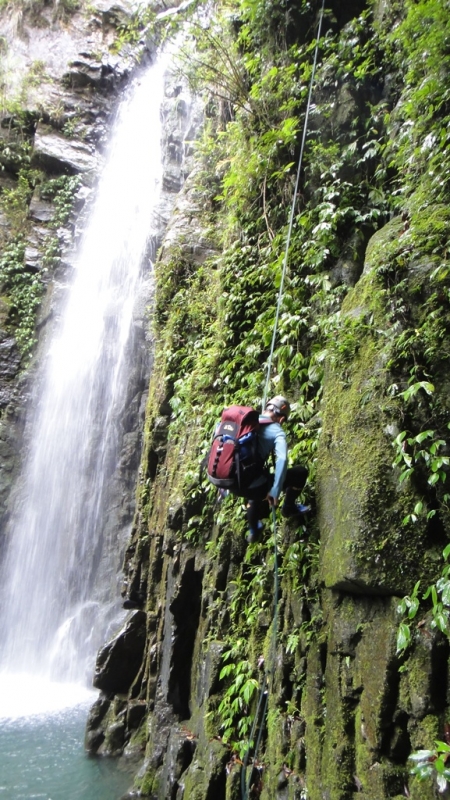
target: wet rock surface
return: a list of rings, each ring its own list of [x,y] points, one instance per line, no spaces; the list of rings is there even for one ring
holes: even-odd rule
[[[128,691],[135,678],[140,667],[145,646],[146,613],[140,611],[135,611],[131,615],[123,629],[107,644],[99,652],[96,663],[93,685],[106,694],[122,694]]]
[[[36,129],[33,146],[33,160],[35,164],[42,167],[50,172],[65,173],[90,172],[95,173],[97,165],[94,148],[80,141],[70,141],[50,127],[39,123]]]

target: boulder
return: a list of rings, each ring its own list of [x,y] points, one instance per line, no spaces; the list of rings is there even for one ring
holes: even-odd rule
[[[29,208],[29,216],[30,218],[39,222],[48,222],[52,220],[54,213],[54,208],[52,203],[41,199],[35,191],[31,200]]]
[[[142,611],[136,611],[130,616],[125,625],[114,638],[101,649],[97,657],[93,685],[108,695],[126,693],[130,688],[136,676],[141,665],[145,646],[146,622],[146,614]]]
[[[103,55],[101,60],[98,60],[96,56],[89,53],[80,53],[78,57],[70,62],[68,71],[64,75],[64,84],[75,90],[78,89],[88,87],[101,90],[106,89],[116,89],[129,74],[132,68],[132,63],[113,55]]]
[[[71,173],[78,173],[95,172],[98,163],[93,148],[80,141],[69,140],[48,126],[41,123],[37,125],[34,141],[33,159],[36,164],[51,171]]]
[[[0,383],[4,380],[8,381],[16,376],[18,372],[20,363],[20,355],[14,338],[10,337],[3,339],[0,343]]]
[[[135,4],[126,0],[95,0],[92,4],[92,9],[101,14],[103,25],[111,25],[114,27],[126,24],[131,17],[135,8]]]
[[[27,270],[35,272],[39,271],[40,262],[41,258],[41,254],[39,250],[35,247],[31,245],[27,245],[25,249],[25,258],[24,262]]]

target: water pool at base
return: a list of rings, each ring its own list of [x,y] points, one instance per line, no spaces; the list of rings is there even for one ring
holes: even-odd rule
[[[86,755],[83,744],[86,721],[91,702],[49,714],[8,720],[0,719],[0,800],[118,800],[132,786],[136,763],[126,766],[115,759],[103,758],[91,758]]]

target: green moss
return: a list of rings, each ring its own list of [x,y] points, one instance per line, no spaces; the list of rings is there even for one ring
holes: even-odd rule
[[[326,702],[324,696],[323,674],[320,648],[317,642],[313,642],[309,652],[305,690],[302,697],[301,714],[306,724],[305,741],[307,756],[306,782],[313,800],[320,797],[321,788],[316,777],[322,775],[321,764],[321,759],[324,741],[325,729],[325,722],[327,715]]]
[[[385,225],[372,236],[367,246],[365,257],[365,271],[369,272],[373,270],[378,271],[382,266],[391,264],[401,250],[402,246],[400,239],[405,230],[405,224],[401,217],[395,217]]]
[[[398,483],[398,475],[392,470],[394,437],[402,425],[403,410],[390,385],[394,378],[386,368],[392,356],[393,337],[391,333],[390,302],[382,274],[375,269],[381,253],[385,259],[389,243],[397,243],[398,221],[377,234],[368,249],[365,274],[343,302],[341,324],[336,330],[325,380],[323,431],[320,450],[318,482],[321,500],[322,576],[327,586],[354,588],[369,586],[380,592],[407,593],[413,581],[425,575],[431,582],[437,574],[439,548],[427,550],[419,565],[415,555],[427,539],[427,522],[424,516],[414,524],[405,525],[404,520],[421,497],[412,482]],[[355,341],[348,360],[349,336]],[[393,245],[389,258],[396,251]]]
[[[428,749],[433,749],[435,745],[435,741],[440,739],[441,735],[441,727],[439,719],[435,714],[429,714],[417,721],[413,731],[411,729],[411,744],[413,750]]]
[[[158,781],[155,776],[154,772],[152,770],[148,770],[143,777],[136,778],[134,782],[135,787],[139,792],[139,796],[145,798],[149,798],[155,796],[158,789]]]
[[[132,733],[129,743],[130,747],[144,747],[146,742],[147,734],[147,728],[145,720],[137,730]]]

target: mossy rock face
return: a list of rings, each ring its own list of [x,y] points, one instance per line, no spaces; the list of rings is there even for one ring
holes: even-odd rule
[[[399,244],[399,240],[403,233],[405,226],[403,220],[399,217],[395,217],[374,234],[369,241],[366,249],[363,275],[367,275],[374,269],[378,268],[381,262],[391,257],[391,255],[397,251]]]
[[[206,800],[224,796],[226,780],[225,764],[230,758],[230,752],[218,741],[213,741],[209,743],[200,742],[193,761],[178,775],[177,782],[183,797],[187,797],[191,800]]]
[[[397,602],[396,598],[354,596],[326,591],[323,595],[324,625],[319,639],[313,642],[309,651],[306,681],[302,697],[301,716],[307,725],[304,737],[306,749],[306,783],[310,800],[346,800],[354,794],[369,799],[401,796],[405,786],[410,785],[411,797],[420,798],[418,781],[410,779],[408,757],[412,749],[432,748],[439,735],[439,712],[445,691],[445,669],[448,647],[443,637],[425,625],[421,625],[402,671],[396,649]],[[434,797],[433,790],[428,785],[422,796],[428,800]],[[301,763],[295,762],[293,767],[301,773]]]
[[[321,757],[325,733],[326,707],[324,700],[323,649],[314,641],[310,650],[308,659],[305,686],[302,699],[301,714],[306,723],[305,745],[308,756],[306,777],[308,785],[311,789],[311,800],[318,800],[322,796],[320,782],[317,777],[321,775]]]
[[[326,620],[327,640],[322,647],[323,689],[320,699],[323,708],[322,739],[319,756],[322,779],[322,790],[329,789],[331,798],[341,798],[343,789],[350,793],[356,790],[371,792],[373,797],[384,797],[386,776],[381,766],[382,755],[389,755],[389,746],[385,744],[386,731],[390,730],[391,720],[395,710],[395,693],[390,696],[387,680],[396,669],[394,624],[395,620],[395,600],[381,598],[336,597],[328,605]],[[307,727],[307,744],[311,744],[310,731]]]
[[[373,237],[369,244],[364,275],[343,303],[340,327],[332,346],[325,380],[323,430],[318,461],[319,522],[321,531],[321,576],[327,588],[363,593],[405,595],[420,577],[431,582],[436,576],[441,556],[441,547],[428,541],[429,533],[425,516],[413,524],[404,525],[404,520],[421,497],[411,485],[399,482],[399,471],[392,468],[395,453],[393,443],[401,428],[399,405],[389,389],[394,380],[387,367],[390,351],[389,296],[382,279],[373,266],[384,251],[396,245],[400,230],[398,220],[394,220]],[[411,283],[417,284],[417,270],[410,270]],[[415,303],[415,293],[411,292],[407,301]]]

